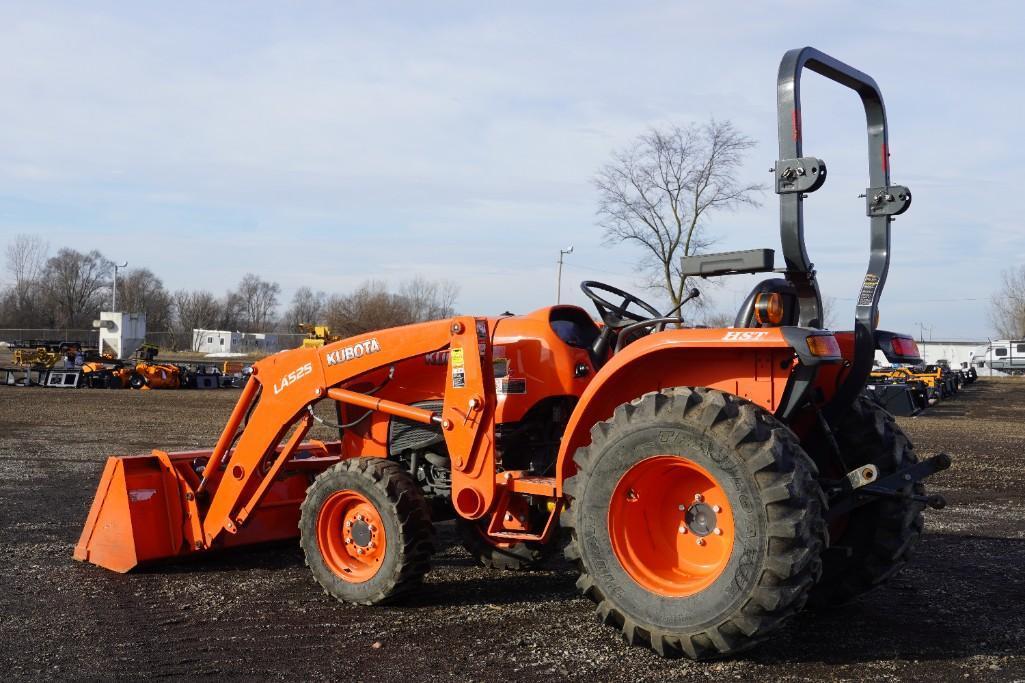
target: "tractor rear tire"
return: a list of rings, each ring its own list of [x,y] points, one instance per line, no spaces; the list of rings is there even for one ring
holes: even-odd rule
[[[430,557],[434,549],[434,532],[427,503],[420,489],[408,473],[397,463],[374,457],[358,457],[342,461],[321,473],[307,490],[300,517],[300,543],[313,576],[327,594],[341,601],[366,605],[391,601],[419,586],[430,565]]]
[[[832,525],[831,546],[823,554],[823,577],[812,592],[810,604],[815,607],[829,607],[842,605],[882,585],[906,564],[922,532],[923,524],[920,505],[907,500],[881,499],[851,511],[841,522],[842,528]],[[833,430],[844,466],[852,468],[870,463],[878,466],[880,479],[918,461],[911,443],[887,411],[863,397],[859,397]],[[905,486],[904,491],[924,495],[925,488],[921,481]]]
[[[487,519],[483,522],[466,520],[458,517],[456,524],[463,547],[479,564],[486,568],[510,571],[527,571],[539,569],[555,551],[557,546],[554,540],[548,543],[524,542],[505,543],[499,544],[487,538],[483,531],[487,525]]]
[[[579,567],[578,589],[595,602],[600,620],[619,629],[628,644],[649,647],[661,656],[700,659],[728,656],[756,645],[802,608],[821,571],[820,554],[827,541],[823,512],[826,502],[816,478],[817,470],[790,430],[763,409],[731,394],[709,389],[683,387],[650,393],[617,408],[612,418],[593,426],[590,444],[575,452],[576,474],[565,482],[568,507],[561,520],[571,534],[566,556]]]

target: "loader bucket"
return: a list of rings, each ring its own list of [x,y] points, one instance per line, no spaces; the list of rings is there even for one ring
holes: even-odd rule
[[[338,461],[335,445],[312,442],[298,447],[296,456],[268,489],[246,523],[233,534],[222,533],[209,548],[196,540],[202,538],[200,523],[202,512],[196,505],[194,490],[199,481],[191,462],[210,456],[211,451],[172,453],[157,451],[147,455],[109,457],[80,538],[74,550],[74,559],[89,562],[117,572],[128,572],[139,564],[189,555],[210,550],[289,539],[298,536],[299,508],[310,480],[309,476]]]

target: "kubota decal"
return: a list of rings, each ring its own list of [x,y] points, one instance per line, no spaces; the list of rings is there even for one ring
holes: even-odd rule
[[[376,338],[372,338],[328,353],[326,356],[327,365],[331,366],[339,364],[377,352],[381,350],[380,344]]]
[[[311,363],[305,363],[305,364],[288,373],[285,377],[283,377],[280,383],[274,385],[274,394],[276,395],[289,386],[306,376],[312,374],[313,368]]]
[[[722,338],[723,341],[763,341],[769,333],[766,331],[729,331]]]

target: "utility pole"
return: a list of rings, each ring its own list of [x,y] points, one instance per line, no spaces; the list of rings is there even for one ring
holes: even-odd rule
[[[561,302],[561,279],[564,255],[572,254],[574,247],[569,245],[568,249],[560,249],[558,262],[557,289],[557,304]]]
[[[112,304],[111,308],[112,312],[117,312],[117,276],[119,268],[126,268],[129,263],[126,262],[122,264],[113,263],[114,272],[112,294]]]

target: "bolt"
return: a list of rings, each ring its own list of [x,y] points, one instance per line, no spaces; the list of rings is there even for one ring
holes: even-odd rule
[[[721,506],[717,505],[713,505],[712,508],[713,512],[718,513],[720,513],[722,510]]]
[[[375,548],[375,544],[371,541],[368,545],[368,549],[372,549]]]
[[[904,474],[902,478],[906,481],[911,481],[912,478],[910,474]]]
[[[363,555],[365,551],[361,548],[360,547],[357,551],[358,555]]]
[[[681,525],[680,527],[679,525],[678,532],[681,534],[687,534],[688,530],[686,526]]]
[[[352,541],[351,537],[346,537],[345,540],[345,544],[348,545],[352,543]]]
[[[376,532],[376,527],[374,524],[370,524],[369,526],[369,530],[372,532]]]
[[[723,532],[721,528],[717,527],[713,529],[713,533],[716,535],[720,535],[720,537],[723,533]]]
[[[510,522],[514,519],[512,514],[507,512],[505,515],[504,519],[506,522]]]
[[[704,499],[703,495],[699,493],[696,493],[694,497],[695,502],[702,502]]]
[[[699,537],[696,540],[696,544],[699,546],[704,546],[706,543],[704,539]]]
[[[345,526],[346,528],[350,528],[354,525],[353,524],[351,520],[347,520],[349,521],[346,521]]]
[[[682,504],[681,503],[678,507],[678,510],[681,511],[685,511],[686,509],[686,505]]]

